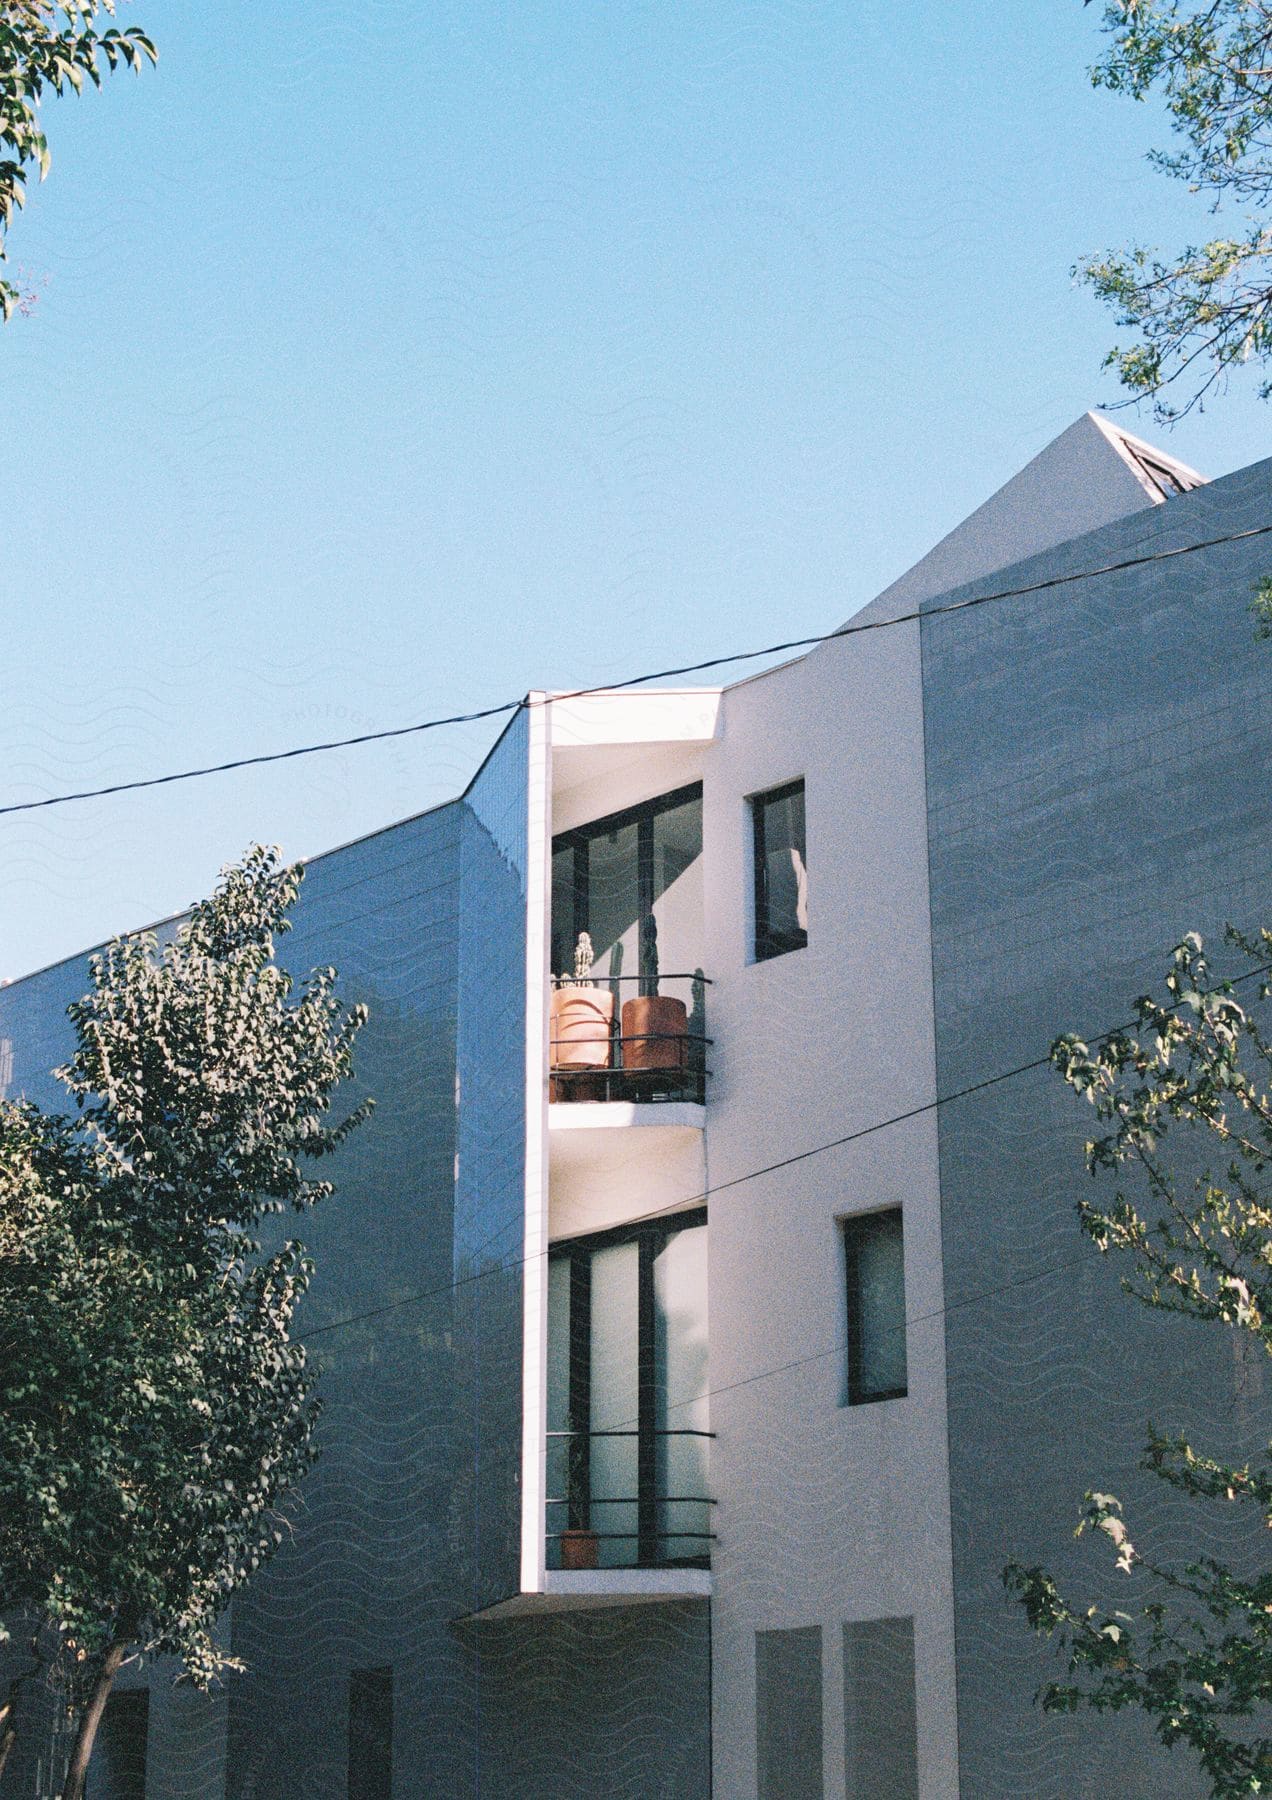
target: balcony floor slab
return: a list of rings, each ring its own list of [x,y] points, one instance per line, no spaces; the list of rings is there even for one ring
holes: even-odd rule
[[[705,1146],[701,1106],[668,1103],[642,1107],[621,1103],[581,1103],[552,1106],[549,1140],[549,1237],[554,1240],[616,1227],[653,1210],[670,1212],[702,1204],[706,1185]],[[555,1115],[586,1115],[559,1119]],[[633,1113],[656,1116],[631,1118]]]
[[[705,1106],[692,1102],[577,1101],[552,1103],[549,1107],[549,1130],[554,1133],[590,1132],[632,1128],[702,1132],[705,1122]]]
[[[544,1593],[521,1593],[467,1617],[468,1623],[569,1611],[711,1598],[711,1571],[704,1569],[613,1569],[578,1571],[547,1571]]]

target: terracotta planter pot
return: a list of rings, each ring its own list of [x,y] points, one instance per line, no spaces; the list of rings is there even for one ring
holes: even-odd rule
[[[632,1070],[685,1069],[688,1064],[687,1009],[684,1002],[670,997],[644,996],[626,1000],[622,1009],[623,1066]]]
[[[598,1567],[598,1538],[594,1531],[580,1529],[570,1529],[563,1532],[559,1540],[562,1570],[592,1570]]]
[[[551,1034],[551,1062],[553,1067],[566,1069],[609,1068],[612,1050],[611,1031],[615,1009],[613,994],[601,988],[562,987],[554,990],[552,998]]]

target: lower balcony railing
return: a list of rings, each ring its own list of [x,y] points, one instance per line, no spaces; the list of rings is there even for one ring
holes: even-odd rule
[[[549,1474],[566,1474],[566,1493],[550,1494],[546,1502],[548,1567],[567,1570],[709,1568],[713,1499],[694,1488],[705,1483],[707,1441],[715,1435],[710,1431],[683,1428],[640,1432],[634,1430],[549,1432]]]
[[[691,975],[603,977],[582,981],[554,978],[550,1048],[552,1101],[705,1101],[706,1053],[711,1041],[704,1033],[706,977],[697,972]]]

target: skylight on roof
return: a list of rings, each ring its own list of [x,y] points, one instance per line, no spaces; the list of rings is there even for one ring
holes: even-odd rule
[[[1133,439],[1123,438],[1126,450],[1147,479],[1158,491],[1163,500],[1188,492],[1204,483],[1204,479],[1185,466],[1154,454]]]

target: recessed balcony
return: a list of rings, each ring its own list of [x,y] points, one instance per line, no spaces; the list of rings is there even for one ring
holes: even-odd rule
[[[549,1257],[545,1539],[547,1591],[564,1595],[639,1594],[680,1595],[708,1592],[715,1501],[710,1492],[710,1430],[707,1322],[707,1224],[702,1209],[691,1213],[638,1222],[555,1244]]]
[[[707,1057],[711,1041],[705,1031],[707,978],[698,970],[690,974],[583,979],[553,978],[550,1042],[550,1101],[555,1104],[703,1105],[709,1073]]]
[[[704,1492],[710,1430],[691,1427],[593,1431],[568,1429],[548,1432],[548,1470],[565,1476],[561,1491],[547,1496],[548,1569],[563,1572],[709,1568],[714,1531],[710,1519],[714,1500]]]

